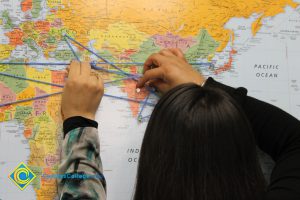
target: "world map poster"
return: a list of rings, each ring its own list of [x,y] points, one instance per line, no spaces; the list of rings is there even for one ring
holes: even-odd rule
[[[66,69],[72,59],[91,62],[98,70],[105,83],[105,95],[97,113],[97,120],[99,124],[99,136],[101,143],[101,154],[107,185],[107,195],[109,200],[131,200],[134,189],[139,152],[145,129],[153,108],[160,96],[150,88],[144,88],[138,94],[135,89],[136,80],[142,73],[143,63],[148,56],[165,48],[180,48],[194,68],[207,77],[212,77],[221,82],[234,87],[242,86],[248,89],[249,95],[275,105],[300,119],[300,0],[183,0],[67,0],[0,0],[0,187],[0,200],[18,199],[27,200],[52,200],[57,198],[57,179],[45,179],[45,175],[57,174],[60,156],[62,138],[62,121],[60,111],[61,92],[65,81]],[[7,177],[21,162],[25,163],[36,176],[32,183],[22,191]]]

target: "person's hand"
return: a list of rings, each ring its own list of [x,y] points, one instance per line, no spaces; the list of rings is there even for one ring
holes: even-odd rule
[[[143,87],[146,83],[158,89],[160,92],[165,93],[171,89],[181,84],[188,83],[194,83],[200,85],[204,83],[205,79],[200,73],[193,69],[191,65],[187,61],[184,56],[183,52],[179,49],[165,49],[156,54],[152,54],[146,61],[144,65],[144,74],[139,80],[136,87],[139,88]]]
[[[104,91],[104,87],[103,82],[101,78],[95,71],[91,70],[91,67],[89,63],[81,63],[77,61],[72,61],[69,67],[68,71],[68,78],[65,85],[62,97],[62,102],[61,109],[63,120],[76,116],[81,116],[95,121],[95,115],[101,100],[103,96]]]

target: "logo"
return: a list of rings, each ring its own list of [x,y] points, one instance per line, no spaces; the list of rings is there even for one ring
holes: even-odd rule
[[[36,175],[32,172],[28,166],[26,166],[22,161],[14,170],[9,176],[9,180],[10,178],[20,190],[24,190],[36,177]]]

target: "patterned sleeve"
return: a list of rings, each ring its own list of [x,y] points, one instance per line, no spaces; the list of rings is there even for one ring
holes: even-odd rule
[[[70,131],[65,137],[63,142],[62,149],[61,162],[59,168],[59,173],[63,178],[59,180],[58,185],[59,199],[64,200],[68,199],[77,200],[81,200],[85,199],[92,200],[106,200],[106,182],[102,172],[103,172],[101,160],[100,155],[100,147],[97,129],[92,127],[86,127],[84,128],[77,128]]]

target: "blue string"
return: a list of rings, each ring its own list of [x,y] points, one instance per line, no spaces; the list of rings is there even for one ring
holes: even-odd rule
[[[30,81],[39,83],[49,85],[58,87],[62,88],[65,86],[57,84],[53,83],[46,82],[38,80],[28,78],[15,75],[5,73],[1,72],[0,71],[0,75],[7,76],[13,78],[14,78]],[[134,101],[136,100],[132,99],[121,97],[111,95],[107,95],[110,97],[119,99],[124,100]],[[104,83],[104,84],[108,84],[114,82],[121,81],[122,79],[118,80],[117,80],[109,82]],[[127,78],[123,78],[123,80],[130,79],[134,78],[132,77],[125,77]],[[31,99],[27,100],[30,101],[30,100]],[[24,101],[26,100],[25,98]]]
[[[30,62],[0,62],[0,65],[33,65],[31,66],[38,65],[42,66],[46,65],[61,66],[66,66],[71,64],[69,63],[48,63]],[[130,65],[143,66],[144,64],[145,63],[133,62],[123,62],[125,63],[119,62],[110,62],[111,64],[118,65]],[[190,65],[197,66],[204,66],[215,67],[213,63],[189,63]],[[109,64],[106,62],[97,62],[97,64]]]
[[[132,65],[141,66],[145,63],[135,62],[114,63],[107,60],[90,49],[86,47],[71,37],[66,34],[64,38],[68,46],[77,60],[80,61],[80,60],[72,46],[68,40],[69,39],[77,44],[94,55],[105,62],[95,62],[91,65],[93,69],[98,70],[104,71],[109,73],[113,73],[119,75],[124,75],[128,77],[117,80],[104,83],[105,84],[109,84],[111,83],[129,79],[138,80],[136,79],[142,75],[138,74],[134,74],[128,73],[115,65]],[[144,101],[122,97],[112,95],[104,94],[104,96],[138,103],[142,103],[142,107],[140,112],[138,116],[139,121],[150,117],[151,115],[142,118],[142,113],[146,105],[153,106],[156,104],[148,103],[148,101],[150,94],[154,94],[158,96],[153,90],[153,89],[146,86],[146,88],[150,93]],[[46,63],[30,62],[26,63],[16,62],[0,62],[0,65],[38,65],[45,66],[49,65],[58,66],[66,66],[71,64],[69,63]],[[59,87],[61,88],[65,86],[57,84],[46,82],[38,80],[27,78],[0,72],[0,75],[11,77],[39,83]],[[10,105],[30,101],[49,97],[53,95],[61,94],[63,92],[56,92],[58,93],[49,94],[36,97],[3,104],[0,104],[0,108],[8,105]],[[95,64],[109,64],[119,71],[110,70],[97,66]],[[188,63],[192,65],[215,67],[213,63],[199,63],[196,62],[192,63]]]
[[[113,98],[122,100],[134,102],[139,103],[143,103],[144,101],[134,99],[123,97],[117,96],[106,94],[104,94],[104,96]],[[155,105],[156,104],[148,103],[147,104],[147,105],[152,106],[154,107]]]
[[[143,66],[144,64],[145,63],[137,62],[122,62],[124,63],[120,62],[116,63],[118,62],[112,62],[113,64],[118,65],[130,65]],[[97,64],[104,64],[106,63],[101,62],[97,62]]]
[[[83,45],[79,42],[74,39],[66,34],[65,33],[65,37],[66,37],[72,41],[88,51],[94,55],[98,58],[102,60],[106,63],[112,66],[116,69],[123,73],[127,73],[125,72],[121,69],[115,65],[104,58],[88,48]]]
[[[141,120],[148,118],[152,117],[150,116],[152,115],[147,115],[149,116],[142,117]]]
[[[144,103],[144,101],[133,99],[128,98],[124,97],[117,97],[112,95],[104,94],[104,96],[109,97],[115,98],[123,100],[130,101],[138,103]],[[156,104],[148,103],[149,102],[145,103],[149,106],[150,106],[154,107],[155,105]]]
[[[22,103],[30,101],[38,100],[39,99],[47,98],[51,96],[62,94],[62,92],[55,92],[57,93],[53,93],[44,95],[31,98],[20,100],[19,100],[12,102],[0,104],[0,107],[3,107],[16,104]]]
[[[155,89],[146,85],[145,86],[145,87],[147,90],[148,91],[152,94],[153,94],[157,97],[159,98],[161,97],[157,94]]]
[[[109,70],[99,66],[94,65],[92,61],[91,65],[92,69],[100,71],[104,71],[105,72],[119,75],[123,76],[127,76],[127,74],[122,73],[118,71],[113,70]]]
[[[106,82],[103,84],[105,85],[117,82],[124,80],[132,79],[134,77],[128,77],[124,78],[112,81]]]
[[[120,62],[111,62],[112,64],[119,65],[130,65],[143,66],[144,64],[145,63],[139,62],[122,62],[124,63]],[[189,63],[190,65],[197,66],[214,66],[214,64],[212,63],[196,62],[193,62]],[[97,62],[97,64],[106,64],[108,63],[102,62]]]
[[[43,84],[54,86],[62,88],[65,87],[62,85],[46,82],[33,79],[22,77],[15,75],[8,74],[6,73],[0,72],[0,75],[7,76],[13,78],[21,79],[29,81],[31,81]],[[111,95],[104,94],[104,96],[105,96],[122,100],[131,101],[139,103],[144,102],[142,101],[141,101],[133,99],[122,97]],[[1,107],[12,104],[20,103],[29,101],[34,100],[36,99],[34,98],[28,98],[30,99],[25,99],[20,102],[20,101],[13,102],[4,104],[0,104],[0,108]],[[47,95],[45,96],[37,97],[37,99],[49,97]],[[112,82],[107,82],[104,84],[108,84],[113,82],[115,81],[110,81]],[[129,79],[133,77],[128,77],[125,79]],[[150,106],[154,106],[154,104],[150,105],[149,103]],[[114,82],[118,81],[122,81],[120,80],[117,80]],[[54,94],[56,94],[55,92]]]
[[[26,99],[16,101],[2,104],[0,104],[0,107],[5,107],[5,106],[17,104],[40,99],[47,98],[51,96],[62,94],[62,92],[56,92],[58,93],[54,93],[40,96]],[[123,100],[130,101],[138,103],[145,103],[142,101],[133,99],[122,97],[113,96],[113,95],[104,94],[104,96],[118,99]],[[156,105],[149,103],[146,104],[153,107]]]
[[[40,81],[41,80],[32,79],[24,77],[19,76],[6,73],[2,72],[0,72],[0,76],[1,75],[13,78],[24,80],[34,82],[43,84],[47,85],[56,86],[54,87],[59,87],[63,88],[65,86],[57,84],[48,82]]]
[[[71,64],[69,63],[45,63],[29,62],[21,62],[23,63],[19,62],[0,62],[0,65],[33,65],[31,66],[36,65],[41,65],[39,66],[49,65],[60,66],[58,65],[66,66]]]
[[[72,52],[77,61],[80,61],[79,57],[77,55],[71,45],[66,37],[64,39],[66,42],[69,48]]]
[[[126,72],[122,73],[118,71],[113,70],[109,70],[102,67],[93,65],[93,63],[91,63],[92,69],[100,71],[105,71],[103,72],[111,73],[123,76],[131,76],[140,77],[143,75],[139,74],[135,74],[129,73]]]
[[[146,98],[143,104],[142,103],[142,107],[140,111],[138,116],[138,120],[141,121],[142,117],[142,113],[148,101],[150,94],[146,97]]]
[[[6,76],[8,77],[15,78],[28,81],[34,82],[47,85],[63,88],[65,86],[63,85],[58,84],[42,81],[34,79],[26,78],[28,77],[23,77],[19,76],[6,73],[0,72],[0,75]],[[125,78],[124,78],[112,81],[106,82],[103,84],[108,84],[124,80],[132,79],[134,77],[127,77]]]
[[[111,73],[119,74],[128,76],[129,77],[118,80],[105,83],[106,84],[123,80],[128,79],[138,80],[137,79],[137,77],[142,75],[136,74],[131,74],[124,71],[116,66],[112,63],[107,60],[81,44],[74,39],[67,35],[65,35],[65,40],[77,60],[79,60],[79,58],[72,47],[68,40],[69,39],[88,51],[97,57],[105,61],[103,64],[110,64],[120,72],[109,70],[99,67],[94,64],[92,66],[94,69],[99,70],[105,71]],[[64,87],[64,86],[57,84],[46,82],[28,78],[18,76],[5,73],[0,73],[0,75],[8,76],[14,78],[16,78],[39,83],[58,87]],[[0,64],[15,65],[69,65],[69,63],[36,63],[32,62],[27,63],[7,62],[2,62]],[[154,104],[146,102],[148,101],[149,95],[145,101],[143,101],[127,98],[104,94],[104,96],[129,101],[140,103],[144,103],[141,111],[144,109],[145,105],[155,106]],[[2,106],[18,103],[44,98],[57,94],[61,94],[61,91],[60,93],[56,93],[33,98],[26,99],[13,102],[4,104],[0,104],[0,108]],[[152,93],[155,93],[150,89],[148,88],[146,89]],[[141,63],[136,63],[139,64],[143,64]],[[128,63],[131,64],[133,63]]]
[[[0,65],[64,65],[62,66],[70,65],[70,63],[48,63],[30,62],[0,62]],[[145,63],[135,62],[110,62],[109,64],[120,65],[130,65],[143,66],[144,64]],[[198,63],[194,62],[196,63],[188,63],[191,65],[198,66],[196,65],[203,66],[214,66],[214,64],[212,63]],[[97,64],[108,64],[107,62],[97,62]]]
[[[62,85],[46,82],[38,80],[28,78],[15,75],[5,73],[1,72],[0,71],[0,75],[7,76],[13,78],[15,78],[30,81],[39,83],[49,85],[58,87],[63,88],[64,86]],[[104,96],[105,96],[117,99],[129,101],[140,103],[143,103],[143,101],[133,99],[122,97],[111,95],[104,94]],[[104,84],[108,84],[119,81],[128,79],[132,79],[135,77],[133,76],[129,77],[128,75],[128,77],[113,81],[104,83]],[[30,99],[25,99],[21,101],[23,102],[29,101],[34,100],[36,100],[33,98],[28,98]],[[155,106],[154,104],[150,104],[146,102],[144,102],[143,106],[147,105],[146,104],[150,106]],[[8,104],[9,104],[8,102],[7,104],[3,104],[2,107]],[[16,103],[20,103],[18,100]],[[45,96],[44,98],[48,97],[49,96]],[[15,104],[13,101],[12,104]],[[1,103],[0,106],[1,108]]]

